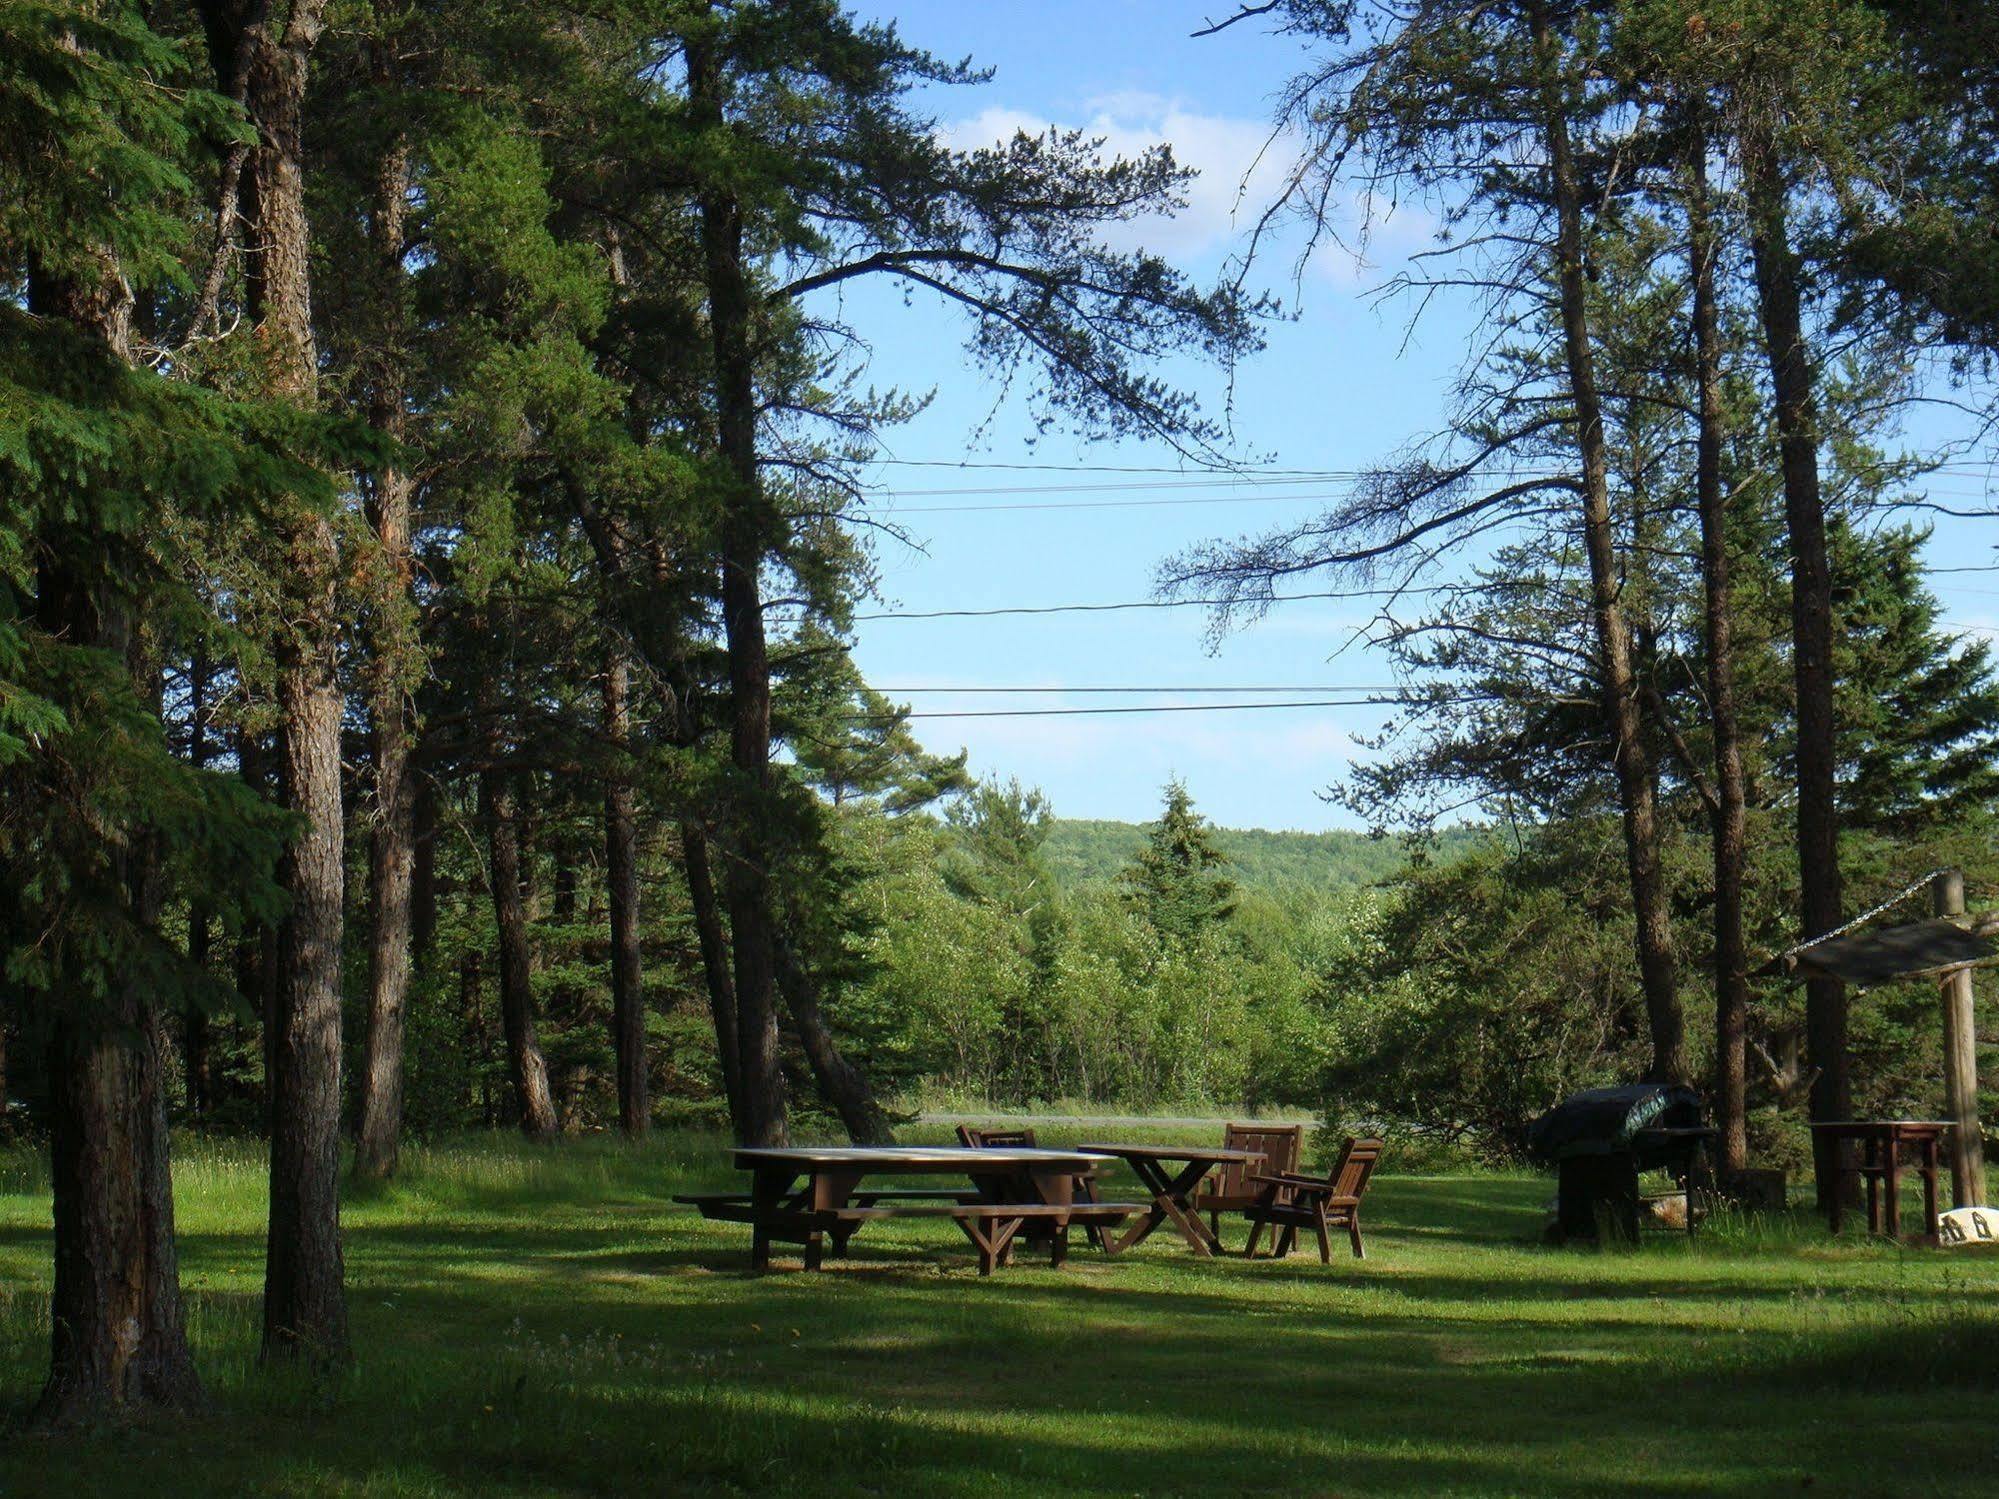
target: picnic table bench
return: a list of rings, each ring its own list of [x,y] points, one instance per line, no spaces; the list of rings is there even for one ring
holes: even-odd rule
[[[1015,1240],[1024,1234],[1047,1242],[1054,1266],[1064,1262],[1070,1225],[1114,1227],[1146,1205],[1077,1201],[1074,1180],[1102,1165],[1102,1157],[1083,1152],[1018,1148],[884,1147],[742,1147],[734,1151],[735,1165],[751,1174],[750,1192],[680,1194],[674,1200],[694,1207],[709,1219],[747,1223],[752,1227],[752,1268],[768,1269],[772,1241],[802,1244],[806,1270],[819,1270],[827,1246],[840,1258],[853,1234],[870,1221],[900,1217],[942,1217],[956,1223],[977,1250],[982,1276],[1009,1260]],[[934,1176],[963,1175],[969,1188],[861,1187],[869,1176]]]

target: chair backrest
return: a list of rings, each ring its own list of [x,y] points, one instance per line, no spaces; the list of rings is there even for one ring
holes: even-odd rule
[[[1302,1149],[1304,1125],[1249,1124],[1229,1123],[1225,1128],[1224,1148],[1259,1151],[1265,1158],[1260,1164],[1224,1163],[1210,1179],[1210,1184],[1201,1195],[1220,1197],[1255,1196],[1246,1179],[1251,1175],[1265,1172],[1290,1173],[1297,1172]]]
[[[1355,1139],[1349,1136],[1343,1144],[1340,1156],[1330,1176],[1334,1196],[1358,1198],[1364,1195],[1375,1167],[1384,1148],[1384,1142],[1378,1138]]]
[[[1035,1130],[1030,1127],[1018,1129],[981,1129],[961,1124],[955,1130],[962,1145],[971,1148],[1034,1148],[1036,1144]]]

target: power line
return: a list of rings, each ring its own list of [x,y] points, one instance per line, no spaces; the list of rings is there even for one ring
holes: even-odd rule
[[[947,694],[954,695],[1019,694],[1040,695],[1087,695],[1177,693],[1221,694],[1274,693],[1312,691],[1328,693],[1394,691],[1395,684],[1285,684],[1254,686],[1152,686],[1130,685],[1050,686],[1017,685],[910,687],[872,685],[872,690],[887,696]]]
[[[927,514],[963,514],[1036,511],[1074,511],[1128,508],[1153,508],[1297,501],[1322,502],[1344,497],[1336,494],[1295,492],[1257,495],[1219,495],[1162,499],[1034,502],[941,506],[895,506],[891,513],[896,516]]]
[[[1099,716],[1162,713],[1237,712],[1311,708],[1430,705],[1438,700],[1428,698],[1410,699],[1369,697],[1248,703],[1178,704],[1077,708],[1047,708],[916,712],[903,715],[860,714],[848,716],[849,722],[886,722],[902,719],[935,719],[1014,718],[1064,716]],[[1458,698],[1449,701],[1481,701],[1485,698]]]
[[[913,611],[883,611],[854,614],[855,621],[975,618],[1207,607],[1261,607],[1266,602],[1271,606],[1304,601],[1347,600],[1414,596],[1471,591],[1483,585],[1471,583],[1399,587],[1387,585],[1379,587],[1299,593],[1280,596],[1266,601],[1202,598],[1006,606],[984,608]],[[1516,580],[1511,586],[1544,586],[1540,580]],[[1559,586],[1549,579],[1547,587]]]
[[[866,461],[877,466],[887,466],[982,471],[1106,474],[1154,474],[1186,478],[1211,478],[1225,483],[1238,479],[1254,480],[1260,477],[1348,477],[1381,469],[1294,468],[1271,465],[1217,465],[1209,467],[1126,465],[1084,463],[979,461],[952,459],[875,458]],[[1999,476],[1999,464],[1974,461],[1952,461],[1922,469],[1917,476],[1934,473]],[[1872,465],[1884,473],[1897,466],[1890,464]]]

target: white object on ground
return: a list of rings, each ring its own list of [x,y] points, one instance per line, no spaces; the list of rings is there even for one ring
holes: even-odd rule
[[[1939,1243],[1945,1247],[1999,1247],[1999,1209],[1986,1206],[1970,1206],[1943,1212],[1939,1218]]]

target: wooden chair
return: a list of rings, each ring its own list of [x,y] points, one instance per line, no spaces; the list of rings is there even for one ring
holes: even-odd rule
[[[1036,1131],[1030,1127],[1012,1130],[996,1129],[981,1129],[961,1124],[956,1127],[956,1133],[961,1145],[970,1148],[1037,1148]]]
[[[1280,1233],[1274,1244],[1274,1254],[1281,1258],[1293,1249],[1299,1227],[1310,1227],[1316,1234],[1323,1263],[1331,1263],[1330,1227],[1346,1227],[1355,1258],[1365,1258],[1359,1222],[1360,1203],[1384,1146],[1380,1138],[1356,1139],[1349,1137],[1344,1143],[1337,1163],[1328,1177],[1320,1178],[1293,1173],[1260,1173],[1250,1178],[1263,1192],[1257,1203],[1245,1210],[1253,1226],[1246,1254],[1253,1258],[1265,1225]]]
[[[1304,1125],[1243,1124],[1229,1123],[1225,1128],[1224,1148],[1262,1152],[1263,1164],[1226,1163],[1213,1173],[1191,1200],[1195,1212],[1207,1212],[1211,1230],[1219,1241],[1220,1213],[1250,1208],[1262,1199],[1263,1189],[1250,1180],[1257,1173],[1281,1175],[1298,1172],[1302,1148]]]
[[[962,1146],[970,1148],[1037,1148],[1036,1131],[1031,1127],[1012,1129],[983,1129],[959,1123],[955,1132]],[[1075,1195],[1079,1201],[1091,1204],[1099,1203],[1093,1173],[1081,1173],[1074,1178]],[[1084,1221],[1085,1236],[1091,1245],[1100,1249],[1106,1247],[1099,1219],[1090,1218]]]

